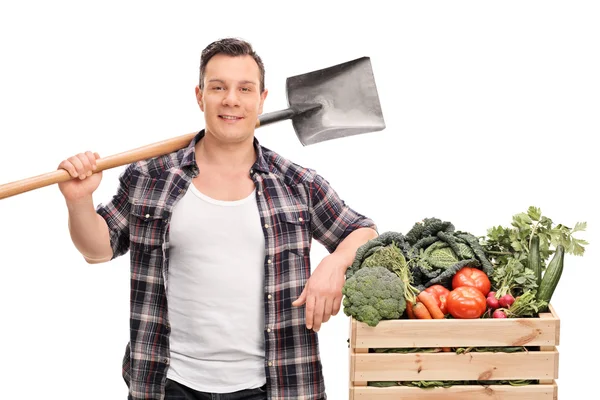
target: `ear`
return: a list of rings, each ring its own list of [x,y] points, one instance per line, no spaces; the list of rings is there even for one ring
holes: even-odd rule
[[[268,90],[266,89],[261,93],[260,98],[261,96],[258,113],[259,115],[263,113],[263,108],[264,102],[268,94]]]
[[[195,89],[196,98],[199,106],[202,111],[204,112],[203,95],[203,93],[199,86],[196,86]]]

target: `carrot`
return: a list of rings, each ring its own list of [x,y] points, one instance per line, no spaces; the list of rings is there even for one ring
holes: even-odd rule
[[[411,301],[407,301],[406,304],[406,309],[407,315],[409,319],[416,319],[413,309],[413,305]]]
[[[432,317],[427,308],[424,304],[419,301],[417,301],[412,307],[414,314],[417,319],[432,319]]]
[[[435,298],[433,295],[426,291],[422,291],[418,294],[417,298],[420,302],[424,304],[433,319],[444,319],[444,314],[439,307]]]

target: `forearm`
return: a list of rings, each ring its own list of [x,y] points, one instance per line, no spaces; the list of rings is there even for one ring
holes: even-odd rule
[[[108,227],[105,220],[101,216],[96,213],[91,196],[90,198],[73,203],[67,203],[69,222],[69,230],[71,238],[75,246],[84,257],[88,263],[99,263],[109,261],[112,257],[113,252],[110,243],[110,239]]]
[[[355,258],[357,249],[368,241],[377,237],[378,235],[374,229],[368,228],[361,228],[354,231],[350,234],[340,243],[332,254],[339,259],[344,271],[352,264]]]

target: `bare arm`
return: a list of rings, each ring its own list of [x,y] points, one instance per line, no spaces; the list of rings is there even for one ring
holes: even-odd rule
[[[91,197],[75,202],[68,202],[68,220],[70,235],[75,246],[88,263],[100,263],[112,260],[113,251],[111,247],[108,227],[105,220],[101,216],[96,213]]]
[[[342,291],[345,281],[345,273],[347,269],[353,262],[358,248],[365,243],[378,236],[377,231],[371,228],[359,228],[348,235],[337,247],[335,251],[324,258],[312,274],[299,298],[292,303],[293,306],[299,306],[306,303],[306,327],[318,332],[322,323],[327,322],[332,315],[337,315],[341,307]]]
[[[339,261],[338,265],[340,268],[343,275],[347,269],[353,262],[358,248],[370,240],[375,238],[379,235],[376,230],[371,228],[359,228],[351,233],[342,241],[331,255],[334,255]]]
[[[58,184],[65,199],[68,210],[68,221],[71,238],[76,247],[88,263],[99,263],[108,261],[112,258],[113,252],[110,242],[109,229],[104,219],[96,213],[93,203],[92,193],[98,188],[102,178],[102,172],[94,173],[96,166],[96,160],[100,156],[96,153],[87,152],[79,154],[61,162],[59,168],[67,170],[74,179]]]

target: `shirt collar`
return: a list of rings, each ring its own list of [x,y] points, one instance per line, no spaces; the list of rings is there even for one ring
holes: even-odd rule
[[[205,129],[203,129],[198,132],[190,143],[185,149],[183,154],[183,158],[181,163],[181,167],[191,167],[197,170],[197,166],[195,156],[195,147],[199,140],[203,138],[205,134]],[[252,168],[258,171],[265,172],[265,173],[269,172],[268,164],[262,149],[256,137],[254,137],[253,144],[257,155],[257,159]]]

